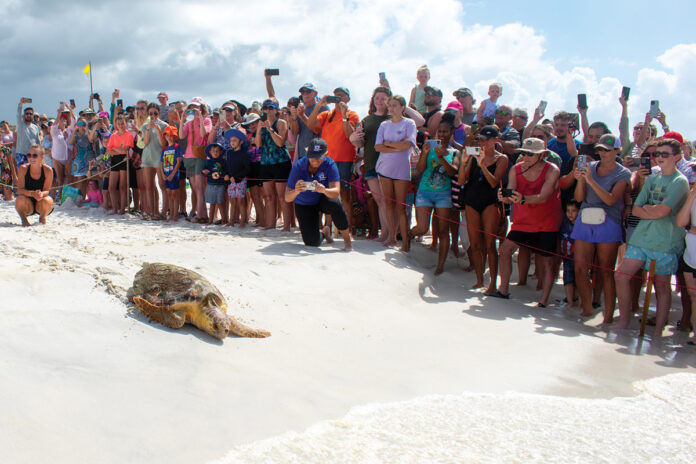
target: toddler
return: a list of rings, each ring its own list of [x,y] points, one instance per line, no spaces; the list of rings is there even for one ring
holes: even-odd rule
[[[417,78],[418,84],[412,89],[409,101],[409,106],[424,114],[428,112],[427,108],[424,102],[425,96],[425,87],[427,86],[430,79],[430,71],[426,64],[417,69]]]
[[[575,290],[574,251],[574,239],[571,238],[571,234],[580,209],[580,203],[574,200],[569,200],[566,206],[566,211],[562,222],[560,231],[561,239],[561,253],[563,257],[563,278],[565,293],[566,297],[564,301],[568,307],[575,307],[577,302],[575,295]]]
[[[178,221],[178,205],[180,182],[180,175],[179,171],[182,165],[183,155],[177,142],[178,138],[178,132],[176,127],[171,125],[165,128],[164,133],[167,145],[162,151],[161,160],[161,165],[158,169],[160,177],[164,178],[165,190],[168,200],[167,205],[169,213],[168,222],[174,222]]]
[[[88,190],[86,196],[84,200],[83,206],[90,206],[99,207],[103,202],[103,198],[102,193],[98,186],[97,182],[94,180],[90,180],[88,186]]]
[[[497,103],[498,98],[502,95],[502,84],[497,83],[490,84],[488,92],[489,98],[483,101],[479,106],[477,113],[477,120],[480,121],[484,118],[494,119],[496,110],[497,110],[499,105]]]
[[[205,151],[207,156],[202,174],[206,175],[207,181],[207,185],[205,193],[205,200],[209,205],[209,223],[212,224],[215,220],[216,215],[219,210],[222,214],[222,208],[225,201],[224,196],[226,191],[225,186],[225,178],[227,172],[225,160],[222,158],[223,146],[217,143],[212,143],[206,147]]]
[[[237,129],[231,129],[225,132],[225,138],[229,140],[230,149],[226,151],[226,166],[227,170],[224,179],[230,183],[227,188],[227,192],[229,199],[229,207],[228,226],[233,226],[239,216],[239,222],[242,229],[247,224],[248,218],[247,203],[246,199],[247,183],[246,178],[248,174],[250,166],[250,157],[248,151],[248,142],[244,133]]]

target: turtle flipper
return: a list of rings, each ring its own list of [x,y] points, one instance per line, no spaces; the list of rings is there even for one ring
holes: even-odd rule
[[[230,327],[229,334],[241,337],[260,338],[266,338],[272,334],[268,331],[260,329],[254,329],[247,326],[241,323],[234,318],[230,316]]]
[[[166,326],[167,327],[177,329],[182,327],[185,323],[185,317],[180,316],[168,306],[164,305],[160,306],[155,305],[140,297],[134,295],[133,300],[134,304],[147,316],[151,319],[156,321]]]

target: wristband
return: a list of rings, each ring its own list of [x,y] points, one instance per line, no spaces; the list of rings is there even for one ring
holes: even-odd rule
[[[526,198],[523,194],[520,202],[521,205],[526,203]]]

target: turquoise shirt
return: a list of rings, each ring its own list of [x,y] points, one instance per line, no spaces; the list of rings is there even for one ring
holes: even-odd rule
[[[419,186],[419,190],[431,192],[451,192],[451,178],[439,160],[432,146],[428,153],[426,168],[421,178]],[[456,150],[449,148],[445,158],[451,165]]]

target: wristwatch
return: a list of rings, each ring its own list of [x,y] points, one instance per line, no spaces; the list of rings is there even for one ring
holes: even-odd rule
[[[523,194],[520,202],[521,206],[523,204],[525,204],[526,200],[526,198]]]

